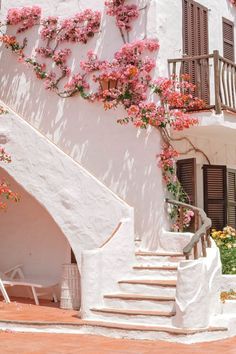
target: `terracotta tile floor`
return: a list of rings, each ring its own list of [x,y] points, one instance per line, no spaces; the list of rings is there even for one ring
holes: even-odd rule
[[[116,339],[99,336],[79,335],[45,334],[19,333],[8,332],[0,332],[0,354],[83,354],[214,354],[222,353],[225,354],[236,354],[236,338],[208,343],[188,345],[157,341],[139,341],[120,339]],[[0,320],[14,320],[58,322],[80,322],[77,311],[60,310],[56,304],[46,301],[40,301],[40,306],[34,305],[32,301],[17,298],[15,303],[13,298],[12,304],[6,304],[0,300]]]
[[[6,320],[29,321],[62,322],[66,322],[64,323],[72,322],[76,323],[80,321],[78,311],[72,310],[64,310],[59,308],[59,303],[55,303],[45,300],[40,299],[40,306],[35,306],[33,299],[17,298],[11,298],[12,303],[8,304],[0,300],[0,320]]]
[[[100,336],[78,335],[38,334],[20,333],[0,333],[0,353],[3,354],[84,354],[214,354],[236,354],[236,338],[222,341],[209,343],[188,345],[178,344],[156,341],[139,341],[107,338]]]

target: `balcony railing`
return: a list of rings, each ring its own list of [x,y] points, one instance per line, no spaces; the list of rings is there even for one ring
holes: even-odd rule
[[[221,114],[222,110],[229,110],[236,113],[236,64],[226,59],[219,55],[219,51],[215,50],[213,54],[190,57],[186,57],[175,59],[169,59],[168,64],[169,76],[173,75],[179,77],[180,81],[183,74],[189,74],[192,82],[196,85],[196,90],[195,92],[196,96],[204,100],[206,105],[205,108],[214,108],[216,113],[217,114]]]

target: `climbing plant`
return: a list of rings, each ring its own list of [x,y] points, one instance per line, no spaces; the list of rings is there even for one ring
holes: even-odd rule
[[[18,58],[18,60],[32,68],[37,78],[45,82],[45,88],[64,98],[71,97],[77,95],[91,103],[97,101],[102,103],[105,109],[110,109],[122,105],[126,114],[116,122],[124,125],[131,122],[136,128],[145,129],[150,126],[159,130],[163,139],[163,150],[157,157],[159,166],[162,170],[163,178],[168,190],[176,199],[187,202],[188,197],[182,188],[176,176],[175,162],[178,155],[171,142],[170,129],[180,131],[196,125],[198,121],[188,113],[189,108],[194,109],[204,108],[203,101],[194,96],[194,86],[186,75],[179,80],[175,77],[154,79],[153,74],[156,62],[153,56],[159,50],[159,42],[155,39],[143,38],[129,43],[129,33],[132,29],[134,21],[139,17],[141,11],[146,11],[147,5],[139,9],[136,4],[127,4],[126,0],[105,0],[106,15],[114,17],[123,41],[122,47],[116,52],[111,60],[99,58],[97,54],[91,50],[87,52],[87,59],[80,61],[80,70],[73,73],[68,63],[73,51],[65,44],[85,45],[95,36],[100,34],[101,16],[100,12],[87,9],[69,18],[59,20],[56,16],[41,19],[41,9],[37,6],[10,9],[7,16],[6,25],[15,27],[15,35],[8,35],[3,32],[0,39]],[[42,45],[36,48],[34,55],[26,56],[26,49],[28,42],[27,36],[20,42],[17,35],[22,32],[26,33],[29,29],[40,24],[40,37]],[[175,220],[175,228],[178,229],[178,210],[174,209],[171,214]],[[189,212],[185,210],[184,220],[186,227],[192,218]]]
[[[8,182],[3,178],[0,177],[0,210],[6,210],[7,208],[7,201],[15,201],[15,202],[19,201],[19,194],[13,191],[10,186]],[[11,156],[7,153],[6,152],[4,148],[0,147],[0,162],[7,163],[7,164],[11,162]],[[5,109],[2,107],[0,107],[0,116],[1,114],[5,114],[7,113]]]

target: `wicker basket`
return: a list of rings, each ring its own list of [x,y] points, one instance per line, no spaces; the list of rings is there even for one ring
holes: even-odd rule
[[[80,307],[80,276],[77,265],[75,264],[64,264],[62,267],[62,276],[61,291],[60,308],[65,309],[79,309]]]

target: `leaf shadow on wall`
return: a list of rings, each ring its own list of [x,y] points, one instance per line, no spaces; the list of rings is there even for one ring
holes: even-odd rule
[[[101,103],[89,103],[78,97],[64,99],[60,98],[54,93],[46,91],[42,82],[35,79],[35,75],[31,70],[27,70],[25,65],[16,62],[16,57],[7,51],[2,49],[0,61],[1,83],[0,92],[2,99],[18,112],[22,117],[39,130],[65,152],[77,161],[114,192],[135,208],[135,215],[136,233],[148,241],[143,244],[152,248],[157,247],[156,239],[162,227],[164,210],[161,172],[156,163],[156,155],[160,150],[160,137],[158,131],[140,132],[132,126],[119,126],[115,120],[124,116],[125,112],[121,108],[109,111],[105,111]],[[106,15],[101,35],[92,39],[88,45],[73,47],[73,57],[69,63],[76,71],[79,67],[79,61],[84,59],[89,48],[97,51],[101,58],[105,58],[119,49],[123,45],[119,32],[114,24],[114,20]],[[139,32],[134,32],[139,36],[144,35],[140,20]],[[37,41],[37,33],[32,33],[30,41]]]

